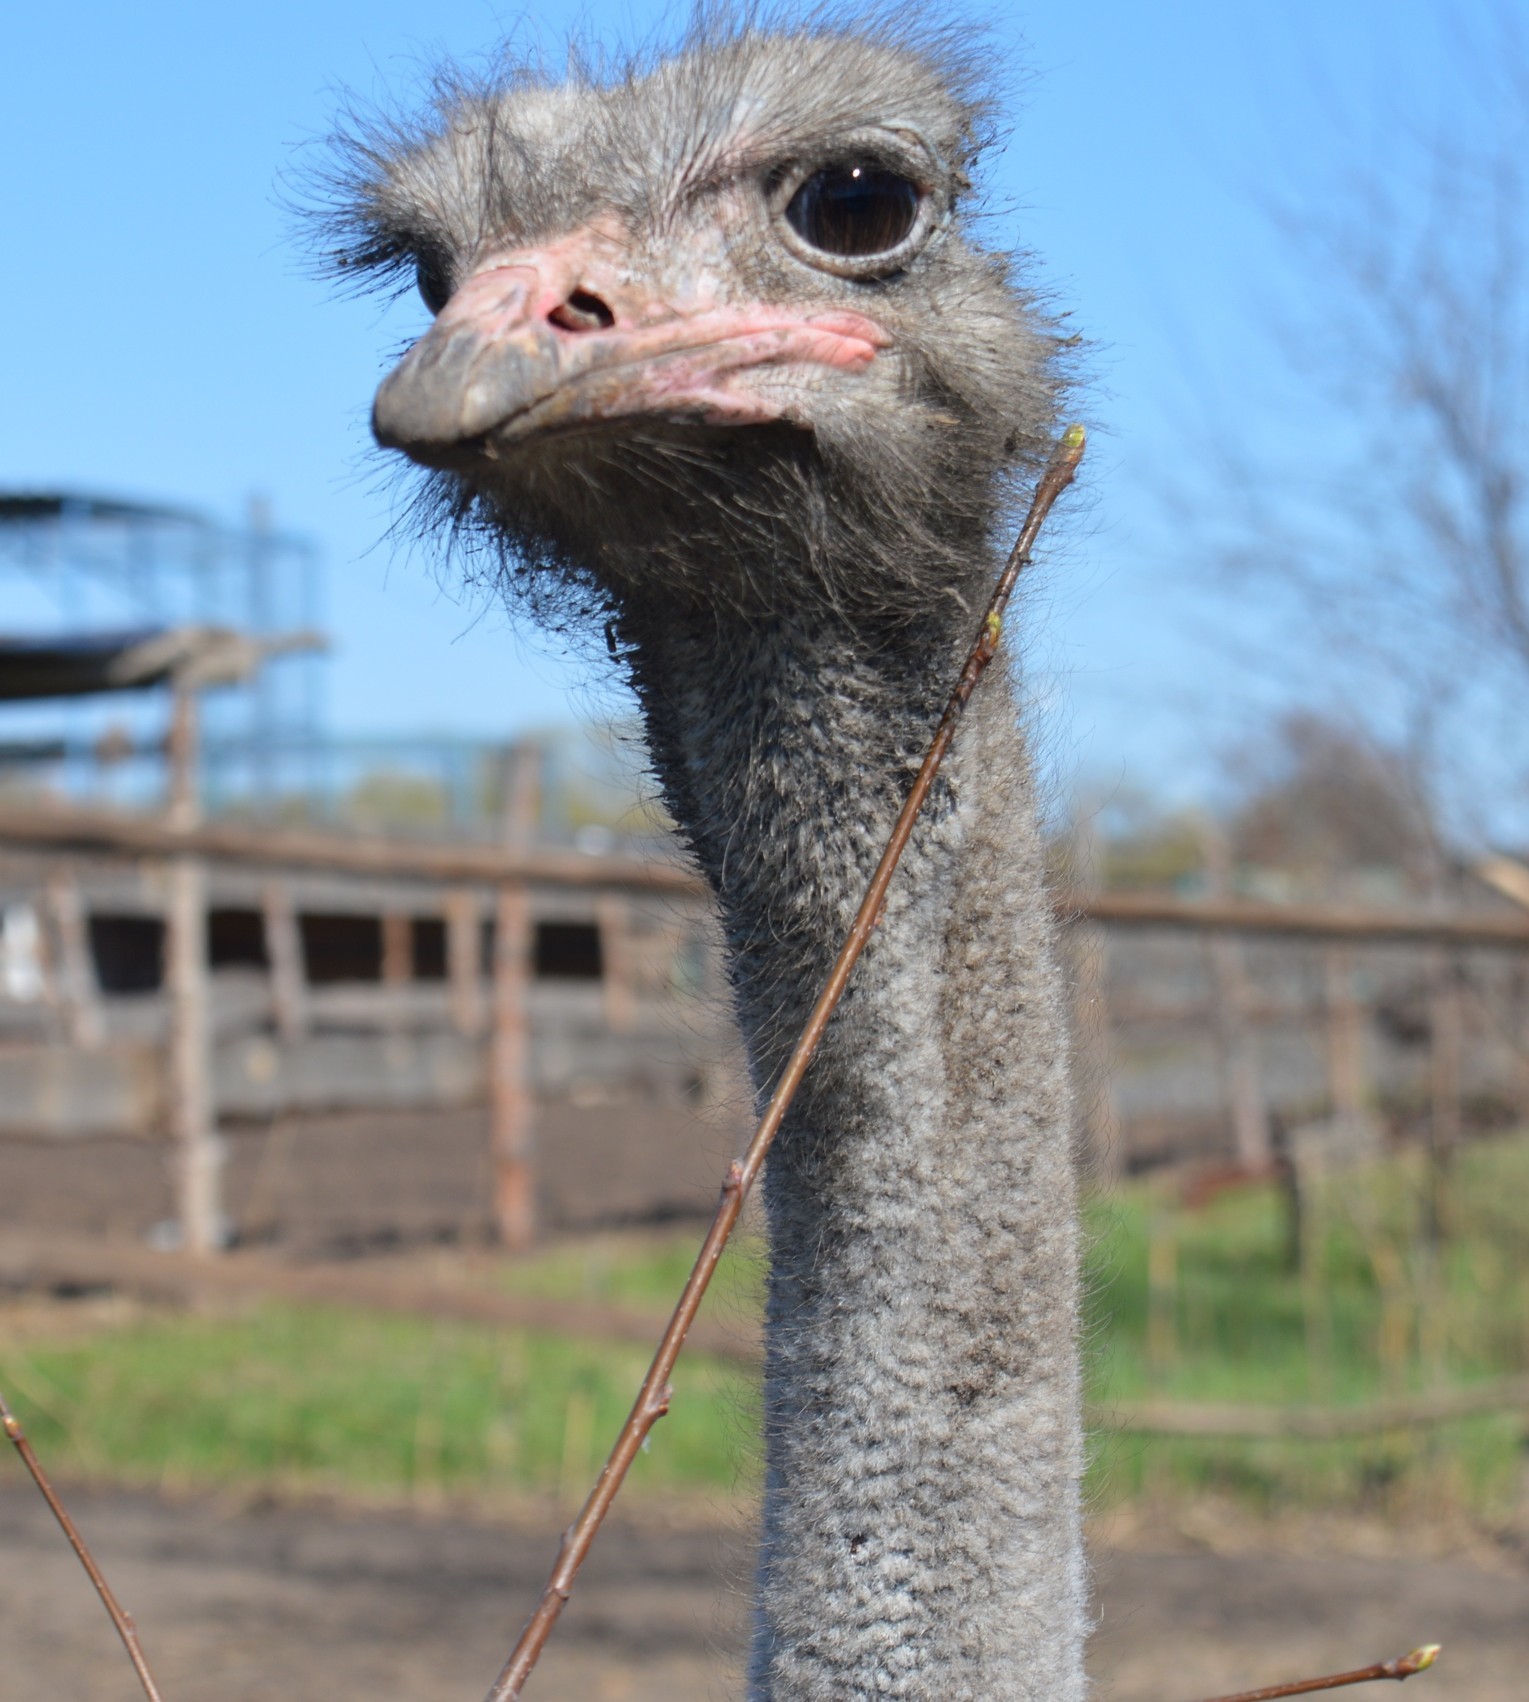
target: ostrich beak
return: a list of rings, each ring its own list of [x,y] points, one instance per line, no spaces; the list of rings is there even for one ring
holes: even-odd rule
[[[686,284],[664,290],[637,283],[627,248],[609,230],[592,227],[541,248],[493,256],[474,269],[379,389],[372,414],[376,442],[429,466],[463,470],[533,437],[641,415],[727,427],[790,419],[796,382],[749,383],[762,369],[789,366],[855,371],[868,366],[892,339],[873,321],[854,311],[729,304]]]

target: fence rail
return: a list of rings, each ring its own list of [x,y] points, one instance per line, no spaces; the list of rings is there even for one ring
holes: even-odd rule
[[[1190,1438],[1335,1440],[1410,1427],[1442,1424],[1490,1413],[1521,1410],[1529,1417],[1529,1375],[1477,1385],[1380,1400],[1356,1406],[1290,1406],[1149,1401],[1101,1406],[1090,1415],[1095,1428]]]
[[[1430,911],[1305,904],[1286,905],[1234,897],[1213,896],[1188,898],[1170,894],[1128,892],[1062,893],[1057,900],[1059,912],[1066,918],[1123,925],[1156,926],[1241,933],[1380,943],[1437,943],[1529,949],[1529,915],[1492,912]]]
[[[140,816],[52,802],[0,802],[0,851],[46,865],[59,942],[60,1003],[73,1043],[89,1047],[100,1038],[78,899],[66,862],[76,859],[155,867],[173,876],[160,890],[183,901],[165,903],[165,956],[177,1019],[163,1064],[164,1103],[175,1109],[188,1235],[205,1251],[216,1239],[209,972],[203,926],[209,864],[258,879],[273,1013],[282,1044],[300,1041],[318,1002],[306,986],[289,877],[332,875],[344,884],[411,880],[443,886],[451,1027],[474,1046],[482,1046],[492,1120],[497,1222],[508,1244],[524,1245],[534,1233],[528,997],[533,929],[527,896],[536,891],[580,891],[593,897],[607,978],[606,1009],[613,1029],[630,1028],[632,956],[625,917],[638,895],[701,904],[706,890],[693,872],[671,858],[584,854],[530,843],[530,811],[520,800],[499,844],[438,843],[391,836],[199,819],[194,807]],[[1225,895],[1063,890],[1053,900],[1074,945],[1079,1048],[1086,1054],[1085,1077],[1107,1085],[1088,1115],[1087,1143],[1102,1174],[1120,1166],[1125,1143],[1109,1091],[1114,1025],[1148,1015],[1107,994],[1099,944],[1105,930],[1171,930],[1201,937],[1216,966],[1214,997],[1193,1022],[1214,1032],[1228,1081],[1237,1156],[1250,1175],[1266,1172],[1273,1156],[1272,1116],[1258,1072],[1253,1027],[1278,1013],[1253,1000],[1236,942],[1242,937],[1307,941],[1326,949],[1326,1004],[1292,1017],[1323,1022],[1333,1113],[1357,1128],[1369,1103],[1363,1016],[1355,1000],[1353,948],[1363,944],[1421,947],[1430,954],[1431,1150],[1446,1156],[1458,1142],[1462,1088],[1462,995],[1450,961],[1470,949],[1529,952],[1529,913],[1272,903]],[[391,1023],[403,1022],[412,989],[398,965],[408,958],[408,917],[384,915],[383,984]],[[481,985],[477,942],[484,908],[495,920],[491,987]]]
[[[194,855],[213,860],[379,876],[493,884],[508,881],[588,888],[639,889],[703,896],[706,889],[695,874],[678,861],[558,850],[433,842],[389,836],[211,822],[181,828],[167,819],[57,804],[0,804],[0,846],[51,851],[145,856]],[[1430,943],[1529,948],[1529,915],[1496,912],[1430,911],[1272,902],[1225,896],[1185,897],[1168,893],[1062,891],[1054,899],[1062,920],[1358,941]]]
[[[451,883],[447,904],[448,981],[459,1005],[457,1026],[481,1037],[486,1048],[496,1220],[506,1246],[525,1246],[535,1234],[527,989],[531,972],[533,921],[527,895],[533,889],[574,889],[610,894],[643,892],[676,898],[699,896],[704,890],[695,875],[672,860],[581,853],[530,846],[523,821],[507,820],[505,840],[497,845],[438,844],[391,837],[202,820],[191,791],[196,722],[193,696],[179,694],[172,748],[171,809],[161,816],[135,815],[50,803],[0,804],[0,849],[50,856],[101,857],[159,864],[166,872],[164,959],[172,1020],[163,1065],[164,1097],[176,1146],[178,1210],[188,1247],[199,1254],[217,1251],[222,1236],[215,1107],[211,1101],[211,987],[207,963],[205,867],[212,861],[274,872],[263,909],[273,1000],[284,1039],[304,1027],[301,950],[277,872],[324,871],[343,876]],[[489,1022],[482,1021],[476,960],[479,889],[491,889],[495,935]],[[93,1007],[83,975],[77,1003],[84,1012]]]
[[[509,882],[585,888],[637,889],[697,895],[705,890],[695,875],[675,861],[612,855],[594,855],[573,851],[443,843],[386,836],[208,822],[181,827],[164,818],[46,804],[0,805],[0,846],[41,851],[160,857],[183,855],[251,865],[311,869],[389,878],[494,884]]]

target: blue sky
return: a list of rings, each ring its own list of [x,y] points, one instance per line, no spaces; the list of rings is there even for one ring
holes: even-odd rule
[[[303,145],[325,134],[343,88],[370,97],[406,87],[441,54],[471,55],[516,32],[554,48],[572,27],[628,42],[651,31],[662,12],[636,3],[514,10],[482,0],[264,0],[264,4],[60,4],[12,9],[0,71],[0,139],[7,239],[0,288],[8,331],[0,411],[0,488],[83,488],[190,504],[233,519],[256,492],[271,500],[280,523],[317,540],[328,568],[326,621],[337,642],[327,690],[331,724],[341,732],[436,729],[495,736],[597,710],[609,698],[552,643],[513,632],[505,616],[436,582],[428,556],[389,546],[390,493],[366,452],[368,402],[391,349],[425,321],[422,307],[339,300],[304,273],[276,187]],[[1002,213],[990,231],[1038,253],[1044,279],[1098,345],[1087,507],[1052,558],[1030,604],[1034,668],[1057,772],[1139,780],[1173,796],[1192,794],[1208,773],[1200,753],[1235,732],[1250,690],[1219,649],[1160,503],[1166,481],[1193,496],[1201,472],[1193,435],[1208,420],[1233,417],[1255,443],[1300,431],[1266,319],[1303,287],[1270,235],[1259,200],[1320,191],[1341,135],[1349,152],[1385,146],[1397,113],[1469,124],[1471,106],[1451,44],[1461,17],[1485,20],[1491,0],[1442,9],[1430,0],[1289,0],[1258,7],[1189,0],[1094,0],[1089,6],[990,11],[996,43],[1023,70],[1008,149],[989,174]]]

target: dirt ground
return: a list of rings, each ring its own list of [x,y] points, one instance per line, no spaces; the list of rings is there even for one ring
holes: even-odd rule
[[[305,1506],[246,1506],[98,1490],[69,1500],[132,1611],[170,1702],[468,1702],[484,1693],[542,1585],[555,1543],[555,1518],[513,1523]],[[1447,1645],[1440,1666],[1406,1691],[1418,1702],[1520,1702],[1529,1694],[1529,1572],[1503,1558],[1399,1558],[1399,1540],[1371,1555],[1210,1547],[1137,1530],[1115,1548],[1095,1550],[1100,1622],[1091,1657],[1100,1702],[1179,1702],[1393,1656],[1424,1640]],[[227,1198],[234,1226],[275,1253],[317,1259],[474,1241],[487,1235],[487,1126],[481,1113],[317,1118],[228,1134]],[[606,1532],[533,1688],[547,1702],[689,1702],[738,1696],[749,1541],[720,1507],[711,1521],[626,1518]],[[738,1138],[737,1117],[652,1106],[543,1108],[539,1126],[539,1194],[545,1225],[559,1231],[684,1218],[708,1209]],[[134,1702],[136,1682],[86,1581],[16,1462],[0,1458],[0,1702]],[[126,1141],[0,1142],[0,1230],[58,1231],[136,1244],[172,1211],[163,1149]]]
[[[214,1502],[99,1491],[71,1496],[77,1517],[132,1612],[166,1696],[183,1702],[469,1702],[487,1690],[542,1582],[554,1542],[550,1526],[313,1507],[234,1508]],[[1529,1574],[1458,1559],[1411,1560],[1334,1554],[1222,1553],[1140,1542],[1096,1556],[1101,1624],[1091,1656],[1101,1702],[1175,1702],[1396,1655],[1425,1638],[1447,1645],[1438,1667],[1406,1692],[1420,1702],[1523,1702],[1529,1665]],[[749,1544],[737,1527],[624,1520],[606,1531],[533,1686],[545,1702],[697,1702],[738,1696]],[[94,1596],[30,1485],[13,1480],[0,1486],[0,1696],[7,1702],[134,1702],[136,1684]]]

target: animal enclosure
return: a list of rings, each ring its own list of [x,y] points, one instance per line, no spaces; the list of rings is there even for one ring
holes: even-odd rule
[[[217,1122],[262,1122],[343,1110],[442,1111],[490,1107],[496,1221],[505,1240],[520,1245],[535,1233],[530,1131],[536,1103],[601,1099],[683,1107],[720,1093],[730,1065],[706,908],[688,875],[660,864],[560,851],[504,852],[224,827],[181,834],[131,819],[29,809],[1,821],[8,979],[0,1007],[0,1134],[60,1141],[87,1135],[177,1142],[182,1227],[202,1221],[204,1246],[223,1240],[220,1200],[192,1196],[196,1149],[215,1148]],[[172,904],[173,846],[195,847],[200,909],[188,918]],[[190,971],[177,986],[175,929],[193,929]],[[199,1128],[175,1124],[188,1101],[206,1106]]]
[[[1524,1116],[1529,933],[1513,905],[1480,893],[1472,910],[1448,916],[1241,904],[1109,892],[1065,895],[1076,1047],[1084,1068],[1082,1141],[1103,1175],[1186,1166],[1212,1183],[1294,1161],[1323,1170],[1372,1157],[1396,1143],[1443,1147]],[[292,1117],[350,1111],[449,1113],[493,1104],[498,964],[495,871],[517,865],[495,849],[307,833],[282,835],[234,826],[200,830],[206,897],[203,976],[212,1128],[271,1128]],[[0,812],[6,951],[0,1001],[0,1135],[55,1142],[104,1137],[163,1146],[173,1095],[166,874],[176,834],[152,820],[13,806]],[[746,1098],[704,897],[677,867],[548,849],[519,864],[524,1036],[515,1105],[629,1105],[680,1118],[710,1104],[738,1116]]]
[[[1317,1166],[1359,1162],[1399,1143],[1450,1149],[1469,1133],[1515,1126],[1529,1117],[1529,942],[1526,910],[1483,881],[1473,881],[1451,912],[1261,903],[1114,891],[1079,897],[1072,943],[1076,1044],[1083,1072],[1086,1148],[1106,1174],[1143,1172],[1168,1164],[1256,1176],[1298,1158]]]

